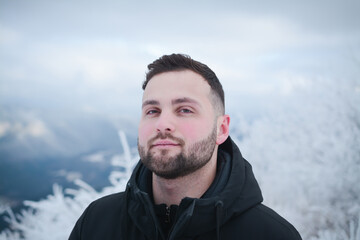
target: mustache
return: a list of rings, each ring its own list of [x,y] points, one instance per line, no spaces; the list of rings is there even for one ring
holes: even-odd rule
[[[182,146],[185,144],[184,140],[183,140],[180,138],[175,137],[169,133],[163,133],[159,132],[155,137],[151,138],[148,142],[148,146],[150,146],[151,147],[156,140],[161,139],[161,140],[168,139],[173,141]]]

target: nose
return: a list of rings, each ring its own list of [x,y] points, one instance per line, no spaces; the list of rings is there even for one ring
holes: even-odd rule
[[[162,111],[158,118],[156,122],[156,131],[159,132],[164,133],[169,132],[173,132],[175,129],[174,119],[171,113],[163,111]]]

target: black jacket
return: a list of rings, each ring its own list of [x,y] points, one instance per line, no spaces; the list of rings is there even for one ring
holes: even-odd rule
[[[214,239],[269,240],[298,240],[302,238],[292,225],[272,210],[262,204],[262,195],[249,163],[244,159],[236,145],[229,137],[219,148],[218,159],[218,173],[213,183],[205,194],[200,199],[184,198],[178,207],[171,230],[168,235],[164,234],[161,223],[155,211],[151,193],[151,173],[139,162],[130,179],[124,192],[106,196],[91,203],[77,222],[69,238],[71,240],[80,240],[133,239],[201,239],[205,240]]]

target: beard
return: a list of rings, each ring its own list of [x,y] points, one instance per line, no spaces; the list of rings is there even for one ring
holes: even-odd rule
[[[215,150],[217,133],[216,130],[216,124],[214,124],[214,128],[208,137],[189,146],[186,152],[184,148],[185,144],[183,140],[172,136],[171,134],[159,134],[148,142],[148,146],[151,146],[151,142],[152,142],[158,139],[167,139],[175,141],[179,144],[182,149],[179,154],[172,156],[168,156],[169,150],[165,149],[160,150],[158,156],[151,152],[151,148],[146,152],[144,147],[138,143],[138,150],[142,162],[147,168],[158,176],[167,179],[174,179],[188,175],[196,171],[206,165],[210,160]]]

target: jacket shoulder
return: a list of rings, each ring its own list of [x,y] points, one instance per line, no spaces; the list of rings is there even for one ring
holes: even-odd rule
[[[93,221],[98,221],[98,219],[103,217],[105,215],[107,219],[111,219],[113,220],[115,219],[122,214],[122,208],[124,200],[124,196],[125,196],[124,192],[120,192],[102,197],[92,202],[83,213],[85,219],[90,222]]]
[[[241,214],[236,216],[229,222],[231,224],[225,224],[224,228],[224,232],[231,234],[230,238],[235,236],[247,239],[263,239],[270,240],[274,239],[279,240],[302,240],[300,235],[293,225],[286,220],[273,210],[263,204],[259,204],[249,209]]]
[[[114,209],[114,207],[121,207],[124,197],[125,193],[123,192],[118,192],[120,193],[116,193],[105,196],[98,199],[94,201],[90,204],[88,208],[92,208],[94,210],[101,208],[101,210],[105,210],[108,208]]]
[[[69,238],[70,240],[87,239],[98,239],[94,236],[104,236],[108,235],[111,230],[112,223],[121,221],[121,217],[123,213],[122,208],[125,194],[122,192],[105,196],[94,201],[88,206],[78,220],[73,229],[71,233]]]
[[[255,211],[258,211],[263,217],[264,225],[267,225],[273,227],[272,230],[276,231],[285,237],[282,239],[288,239],[301,240],[301,237],[299,233],[294,226],[276,212],[270,208],[262,204],[259,204],[256,208],[255,206]]]

